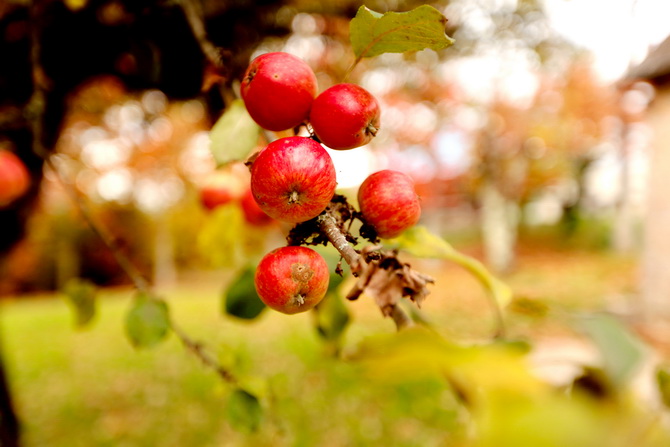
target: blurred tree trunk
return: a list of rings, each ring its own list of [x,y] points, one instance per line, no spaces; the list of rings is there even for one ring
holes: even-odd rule
[[[485,180],[480,191],[481,215],[481,226],[485,258],[491,268],[499,272],[505,272],[510,270],[514,264],[519,216],[518,204],[506,198],[490,180]]]
[[[8,380],[6,375],[4,359],[0,359],[0,447],[17,447],[20,445],[19,438],[19,423],[14,408],[8,385]]]
[[[161,212],[154,217],[154,258],[153,281],[154,287],[160,290],[168,289],[175,285],[177,278],[177,269],[175,261],[175,252],[173,236],[170,229],[168,216],[166,212]]]
[[[621,165],[620,180],[621,190],[619,199],[617,204],[612,237],[612,248],[619,253],[631,253],[635,247],[635,237],[634,233],[635,217],[631,194],[631,188],[632,182],[631,176],[630,153],[630,141],[629,137],[630,129],[630,124],[624,121],[622,125],[620,140],[620,151]]]
[[[667,196],[670,189],[670,127],[667,120],[670,115],[670,87],[666,87],[659,90],[649,115],[650,122],[654,131],[653,153],[651,157],[649,178],[647,212],[645,223],[644,247],[642,258],[641,295],[638,312],[648,321],[666,319],[670,318],[670,201]]]

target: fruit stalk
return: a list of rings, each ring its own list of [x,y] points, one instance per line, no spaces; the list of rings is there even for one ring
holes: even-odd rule
[[[337,225],[336,220],[329,212],[325,212],[318,217],[318,223],[322,232],[341,255],[345,261],[350,267],[353,276],[358,277],[365,264],[365,262],[361,256],[347,240],[345,236]]]
[[[332,210],[328,209],[316,219],[320,230],[341,255],[350,268],[353,275],[360,278],[346,297],[352,300],[357,299],[364,291],[373,296],[382,313],[393,320],[398,330],[413,326],[414,322],[400,306],[398,302],[409,288],[405,287],[407,277],[422,278],[420,285],[413,284],[415,290],[410,295],[410,299],[418,301],[428,293],[426,285],[433,282],[431,278],[409,269],[407,265],[403,264],[396,260],[397,268],[393,267],[389,269],[381,267],[378,261],[367,262],[365,257],[358,253],[347,240],[344,234],[337,224],[336,217],[331,214]],[[382,258],[395,258],[395,254],[388,255],[382,254]],[[377,248],[369,246],[367,251],[372,251]]]

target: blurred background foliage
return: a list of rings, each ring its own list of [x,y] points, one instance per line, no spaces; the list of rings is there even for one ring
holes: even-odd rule
[[[435,4],[449,19],[447,31],[459,44],[439,52],[428,50],[410,54],[388,54],[362,61],[349,77],[380,98],[384,117],[382,129],[371,145],[357,151],[334,153],[341,189],[354,189],[370,171],[386,168],[402,170],[413,176],[423,201],[423,222],[441,235],[479,227],[488,264],[501,273],[513,268],[517,232],[545,225],[561,225],[565,236],[572,236],[581,222],[616,221],[622,203],[632,196],[639,220],[641,214],[640,181],[629,180],[614,188],[609,179],[626,174],[620,164],[644,158],[645,129],[638,116],[625,113],[621,106],[623,91],[599,80],[589,65],[588,55],[553,31],[540,3],[534,1],[482,2],[453,1]],[[194,242],[197,230],[182,231],[186,228],[201,228],[208,216],[197,209],[198,189],[213,169],[207,132],[223,107],[235,97],[240,75],[249,58],[265,51],[285,50],[303,57],[316,71],[321,91],[341,80],[354,59],[348,43],[348,24],[359,2],[224,2],[200,2],[211,40],[224,48],[224,69],[172,60],[199,51],[190,40],[159,42],[166,30],[159,13],[177,16],[176,7],[158,2],[76,1],[44,3],[45,37],[66,25],[54,21],[61,15],[80,27],[91,27],[108,45],[112,34],[127,28],[147,35],[124,37],[127,47],[91,51],[110,65],[96,67],[94,61],[85,60],[92,77],[72,72],[83,63],[64,36],[44,41],[42,66],[54,86],[63,86],[62,117],[52,131],[57,135],[55,162],[68,182],[91,201],[100,218],[138,219],[146,224],[115,226],[114,233],[136,256],[146,272],[173,262],[184,268],[202,266]],[[79,240],[77,226],[57,221],[77,217],[57,178],[47,170],[34,227],[61,227],[66,233],[59,243]],[[53,257],[56,251],[40,249],[55,232],[35,232],[15,255],[25,261]],[[13,273],[2,280],[4,291],[58,288],[57,275],[12,281]],[[1,13],[8,30],[20,37],[28,22],[11,18],[23,11],[21,2],[10,2]],[[412,2],[372,2],[366,6],[379,11],[406,10],[420,3]],[[635,219],[624,233],[630,242],[608,239],[609,244],[629,251],[636,247]],[[636,147],[622,149],[624,133],[636,133]],[[122,275],[111,271],[93,279],[102,284]],[[68,30],[67,40],[87,35],[86,28]],[[640,86],[633,101],[644,102],[650,90]],[[154,36],[144,21],[161,30]],[[146,228],[154,237],[138,236]],[[73,241],[70,258],[78,251]],[[635,153],[622,158],[622,150]]]
[[[505,315],[510,342],[490,342],[496,319],[475,279],[440,261],[410,258],[414,266],[438,278],[432,295],[414,316],[428,326],[391,336],[392,326],[368,300],[348,304],[341,297],[349,282],[337,283],[316,312],[290,318],[238,304],[248,289],[250,267],[266,250],[283,244],[288,227],[278,223],[256,227],[246,222],[239,200],[208,211],[201,202],[201,190],[215,170],[208,131],[237,95],[240,77],[250,58],[267,51],[288,51],[305,59],[315,70],[321,91],[342,80],[355,59],[348,41],[349,23],[362,1],[260,1],[52,0],[33,3],[13,0],[0,4],[0,127],[0,144],[28,154],[23,128],[4,125],[29,101],[36,83],[48,84],[43,137],[60,175],[33,159],[31,166],[37,181],[30,199],[0,213],[0,225],[12,230],[14,212],[26,222],[25,235],[0,262],[0,294],[16,298],[3,301],[5,347],[29,446],[270,445],[460,445],[464,446],[667,445],[667,367],[668,344],[638,327],[627,328],[602,316],[585,323],[574,316],[598,311],[626,312],[637,290],[636,273],[650,132],[642,114],[655,92],[648,83],[614,84],[598,77],[588,53],[554,32],[542,2],[531,0],[456,0],[431,3],[448,17],[447,32],[457,43],[444,51],[386,55],[362,61],[349,76],[380,99],[383,128],[370,145],[353,151],[333,152],[341,192],[353,198],[358,184],[372,171],[388,168],[410,173],[422,199],[422,224],[501,274],[515,293]],[[213,347],[219,361],[242,379],[234,390],[185,355],[174,336],[153,351],[133,351],[124,341],[120,322],[129,297],[128,280],[112,255],[82,219],[68,190],[82,197],[95,220],[108,229],[117,245],[166,297],[177,322]],[[23,299],[62,289],[84,293],[73,277],[103,286],[88,332],[72,331],[72,317],[61,301]],[[186,20],[184,5],[196,5],[212,42],[222,48],[222,67],[208,63]],[[364,3],[378,12],[408,10],[424,2],[379,0]],[[32,71],[29,50],[39,34],[41,79]],[[245,182],[247,173],[239,164],[217,169]],[[231,315],[258,317],[248,322]]]

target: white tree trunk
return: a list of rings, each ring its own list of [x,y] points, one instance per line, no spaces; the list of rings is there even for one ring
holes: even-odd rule
[[[177,280],[177,269],[175,264],[174,241],[169,228],[169,223],[165,213],[161,213],[156,216],[154,223],[155,228],[154,235],[154,258],[153,281],[154,287],[158,290],[163,290],[168,289],[174,286]]]
[[[519,210],[517,204],[505,198],[492,182],[484,182],[480,193],[481,209],[481,226],[485,258],[489,267],[498,272],[506,272],[512,268],[515,258],[515,250],[519,217]]]
[[[621,189],[619,200],[617,205],[612,236],[612,246],[615,251],[619,253],[630,253],[636,248],[635,233],[635,215],[631,192],[632,182],[631,175],[630,144],[628,135],[629,129],[627,123],[622,123],[622,129],[620,141],[620,146],[621,162],[622,166],[620,175]]]
[[[667,119],[670,114],[670,91],[666,90],[658,92],[654,105],[650,113],[650,120],[654,133],[653,151],[650,162],[647,213],[645,223],[644,247],[642,256],[641,297],[639,304],[639,313],[648,321],[657,320],[664,320],[670,318],[670,198],[668,193],[670,189],[670,126]]]

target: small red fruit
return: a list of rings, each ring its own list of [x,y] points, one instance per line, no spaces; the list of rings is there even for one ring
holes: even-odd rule
[[[256,226],[264,226],[274,222],[273,218],[264,212],[257,204],[250,189],[248,189],[246,193],[241,197],[240,205],[247,223]]]
[[[276,249],[269,253],[260,261],[255,274],[255,287],[260,298],[268,307],[286,314],[293,314],[306,311],[317,305],[324,297],[327,291],[329,283],[329,273],[327,263],[320,254],[310,248],[299,246],[289,246]]]
[[[251,168],[251,190],[256,201],[262,210],[273,218],[287,222],[298,223],[317,217],[327,206],[335,193],[336,185],[336,173],[331,157],[320,144],[309,138],[297,136],[278,139],[271,143],[259,153]]]
[[[30,175],[25,165],[21,159],[12,152],[5,150],[0,150],[0,207],[4,207],[25,194],[30,185]]]
[[[333,149],[350,149],[369,143],[376,134],[380,126],[380,107],[373,95],[363,88],[354,84],[343,83],[331,87],[323,92],[314,100],[310,114],[310,122],[314,132],[323,144]]]
[[[412,179],[407,175],[401,172],[390,170],[383,170],[374,173],[367,177],[360,187],[358,193],[358,200],[361,212],[366,222],[374,227],[379,237],[384,238],[394,238],[417,223],[421,214],[420,200],[415,191]]]
[[[311,68],[301,59],[288,53],[280,52],[262,54],[251,62],[245,73],[241,86],[241,96],[251,117],[263,128],[274,131],[279,131],[294,128],[307,120],[312,103],[317,92],[317,79]]]
[[[215,171],[206,178],[200,189],[200,200],[202,204],[206,209],[211,210],[219,206],[224,205],[240,198],[244,192],[244,181],[236,173],[228,171]]]

